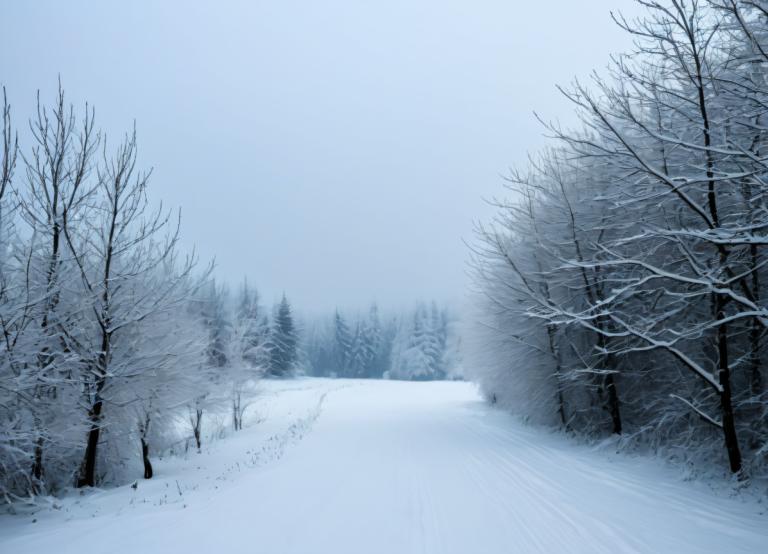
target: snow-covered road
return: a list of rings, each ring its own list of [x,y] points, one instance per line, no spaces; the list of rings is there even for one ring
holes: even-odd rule
[[[232,553],[299,554],[514,553],[768,553],[768,515],[760,515],[756,504],[715,495],[702,485],[681,482],[658,464],[606,454],[567,443],[566,439],[525,428],[506,415],[484,406],[471,385],[463,383],[422,383],[303,380],[272,398],[274,406],[290,405],[290,410],[272,410],[273,428],[267,433],[263,422],[213,446],[212,451],[187,460],[161,464],[157,481],[100,493],[81,501],[66,499],[60,508],[29,517],[4,517],[0,523],[0,552],[5,553]]]

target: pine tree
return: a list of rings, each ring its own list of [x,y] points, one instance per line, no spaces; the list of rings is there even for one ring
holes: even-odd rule
[[[430,322],[433,337],[436,342],[436,353],[435,351],[437,374],[438,378],[444,378],[449,369],[445,363],[445,354],[447,349],[448,337],[448,315],[445,309],[440,310],[434,300],[431,305]]]
[[[255,340],[257,340],[259,345],[254,360],[256,367],[265,368],[269,367],[271,363],[271,358],[274,347],[270,323],[268,315],[263,314],[257,324],[254,332]]]
[[[408,350],[406,354],[408,373],[411,378],[417,380],[426,380],[439,378],[441,373],[439,366],[441,355],[440,345],[426,308],[421,306],[414,315],[414,322]]]
[[[387,368],[387,362],[389,346],[383,341],[381,324],[376,304],[373,304],[369,310],[367,326],[368,342],[371,354],[365,369],[365,376],[371,378],[381,377]]]
[[[209,332],[208,359],[211,366],[222,368],[228,364],[227,353],[231,325],[227,315],[226,303],[229,294],[227,288],[217,286],[215,280],[211,280],[205,291],[205,295],[202,301],[202,315],[204,323]]]
[[[360,378],[369,377],[370,366],[375,356],[371,331],[364,319],[357,323],[356,330],[351,350],[350,371],[350,376]]]
[[[447,371],[445,363],[445,355],[448,343],[448,314],[440,311],[434,303],[430,311],[423,305],[418,306],[412,315],[410,325],[402,320],[394,338],[390,343],[391,365],[388,375],[398,379],[419,380],[432,380],[445,378]]]
[[[297,335],[289,302],[284,294],[277,308],[271,335],[272,337],[272,350],[270,358],[270,374],[277,377],[281,377],[286,376],[294,370],[298,358],[297,345]]]
[[[332,352],[333,363],[335,367],[334,370],[338,376],[349,376],[349,370],[351,362],[352,338],[350,331],[342,315],[337,310],[334,317],[334,342]]]

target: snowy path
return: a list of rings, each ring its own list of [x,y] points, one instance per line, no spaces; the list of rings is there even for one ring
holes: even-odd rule
[[[280,554],[531,553],[768,553],[768,515],[759,515],[754,504],[718,497],[701,486],[679,482],[656,464],[620,457],[612,457],[568,444],[566,440],[521,427],[510,418],[481,404],[471,385],[460,383],[353,382],[308,380],[292,394],[293,423],[269,441],[281,443],[271,461],[246,464],[256,450],[265,451],[263,425],[257,425],[221,443],[217,453],[202,457],[207,468],[179,469],[186,483],[202,474],[201,483],[183,491],[184,503],[130,502],[131,495],[158,495],[164,477],[151,485],[140,482],[137,492],[125,487],[89,499],[89,510],[101,502],[104,506],[93,514],[68,508],[41,515],[35,524],[27,516],[0,520],[0,553],[210,553],[219,552]]]

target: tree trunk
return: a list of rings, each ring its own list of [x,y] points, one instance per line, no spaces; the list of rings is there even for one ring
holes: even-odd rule
[[[732,402],[728,348],[727,323],[721,323],[717,330],[719,362],[719,382],[722,388],[720,396],[721,404],[723,434],[731,471],[738,474],[742,467],[742,461],[735,424]],[[722,295],[717,295],[717,302],[718,306],[717,319],[722,321],[725,317],[724,309],[725,299]]]
[[[761,396],[763,387],[762,382],[760,351],[761,323],[757,317],[753,317],[751,322],[750,335],[750,385],[752,396]],[[752,292],[756,303],[759,303],[760,295],[760,284],[758,271],[759,257],[757,245],[750,245],[750,251],[752,278]]]
[[[622,423],[620,411],[620,403],[614,373],[608,373],[603,380],[602,385],[607,394],[607,404],[605,407],[610,414],[611,420],[612,434],[622,435]],[[597,345],[601,353],[607,352],[607,339],[603,333],[605,327],[603,317],[596,319],[596,324],[600,332],[597,333]],[[613,371],[613,357],[609,354],[601,354],[601,358],[599,366],[603,370]],[[598,296],[602,302],[602,293]]]
[[[33,458],[33,464],[31,473],[34,480],[33,489],[35,493],[39,493],[38,486],[42,482],[43,474],[43,454],[44,440],[42,436],[40,436],[36,439]]]
[[[88,415],[91,422],[91,427],[88,435],[86,449],[80,476],[77,483],[77,488],[95,486],[95,474],[97,454],[97,449],[100,436],[100,422],[102,407],[102,400],[97,395],[97,399]]]
[[[142,457],[144,468],[144,479],[151,479],[153,476],[153,469],[150,461],[149,454],[149,447],[147,442],[143,436],[140,440],[141,440],[141,445]]]
[[[608,393],[608,406],[612,422],[612,433],[618,435],[622,434],[622,422],[620,412],[620,406],[614,374],[608,374],[605,379],[606,389]]]
[[[555,330],[552,325],[547,325],[547,331],[550,351],[555,361],[555,373],[557,397],[558,409],[558,413],[563,427],[567,430],[569,426],[568,426],[565,408],[565,403],[562,383],[561,366],[559,353],[557,349],[555,338]]]
[[[91,487],[95,486],[95,473],[97,457],[97,451],[100,437],[103,402],[102,397],[102,392],[106,383],[104,375],[107,373],[102,369],[101,374],[96,383],[96,390],[92,407],[88,414],[91,425],[88,435],[84,458],[80,476],[78,480],[77,487]],[[100,367],[104,368],[106,356],[103,353],[100,362]]]
[[[241,395],[238,393],[233,393],[233,422],[234,430],[237,431],[242,429],[242,423],[241,400]]]
[[[199,453],[201,449],[201,422],[203,413],[202,409],[196,409],[196,416],[195,423],[193,427],[193,432],[196,443],[197,449]]]

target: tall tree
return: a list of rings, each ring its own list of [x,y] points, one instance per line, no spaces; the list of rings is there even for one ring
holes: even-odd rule
[[[268,353],[267,345],[269,330],[267,315],[262,313],[262,308],[259,303],[260,297],[257,289],[249,286],[246,279],[242,285],[238,294],[235,322],[236,328],[234,333],[237,337],[238,350],[235,355],[251,368],[264,368],[268,361]]]
[[[333,366],[331,370],[337,375],[345,377],[349,377],[352,353],[352,336],[348,326],[343,316],[337,309],[334,315],[333,332],[332,362]]]
[[[229,298],[229,290],[223,285],[217,285],[215,279],[211,279],[202,290],[200,301],[202,318],[209,331],[208,357],[211,367],[224,368],[228,363],[228,347],[231,336],[231,323],[228,312],[227,306]]]
[[[136,173],[136,135],[134,130],[118,148],[114,157],[105,159],[97,170],[97,188],[99,201],[92,206],[86,224],[76,229],[69,226],[67,210],[63,214],[63,228],[70,254],[78,267],[88,314],[94,316],[83,322],[85,330],[71,346],[83,362],[81,380],[87,401],[87,416],[89,425],[82,467],[77,480],[78,486],[95,486],[97,453],[105,418],[105,403],[112,387],[129,384],[142,370],[132,338],[133,332],[152,316],[178,307],[187,301],[196,286],[190,279],[196,260],[190,257],[180,265],[175,264],[179,225],[172,223],[171,214],[160,208],[151,211],[146,195],[149,173]]]
[[[295,368],[298,357],[297,349],[298,345],[297,334],[290,305],[284,293],[275,313],[272,329],[272,342],[270,372],[271,376],[283,377],[288,376]]]
[[[28,264],[25,269],[29,298],[36,298],[32,307],[35,330],[29,330],[27,348],[33,353],[34,361],[24,365],[34,404],[32,411],[36,429],[35,445],[31,473],[37,483],[43,482],[46,446],[52,438],[49,432],[54,426],[57,410],[49,409],[51,404],[62,403],[68,408],[72,373],[80,370],[79,363],[72,355],[72,347],[77,344],[79,323],[76,311],[63,305],[68,299],[65,295],[65,283],[77,276],[67,254],[65,236],[69,222],[82,219],[97,186],[89,180],[101,135],[94,128],[93,110],[86,105],[83,119],[78,121],[73,107],[66,104],[63,88],[59,82],[58,93],[51,109],[43,105],[38,92],[36,116],[29,122],[34,146],[24,158],[26,169],[26,187],[19,193],[21,215],[31,230],[33,238],[29,246]]]

